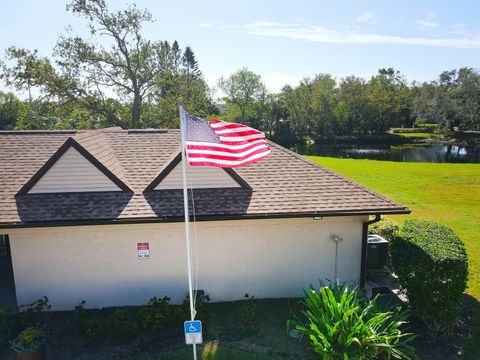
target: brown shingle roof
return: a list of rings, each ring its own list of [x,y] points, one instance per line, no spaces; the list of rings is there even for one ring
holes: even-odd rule
[[[179,152],[179,130],[123,130],[118,127],[100,130],[79,132],[57,131],[33,132],[0,132],[0,226],[22,226],[46,224],[146,221],[179,221],[183,214],[183,199],[181,190],[163,190],[143,193],[145,189]],[[253,189],[197,189],[193,192],[197,218],[244,218],[318,215],[325,216],[408,212],[407,208],[359,185],[274,143],[270,143],[272,152],[267,158],[258,163],[235,169],[236,173]],[[21,188],[71,136],[77,142],[119,179],[134,192],[108,192],[16,195]]]

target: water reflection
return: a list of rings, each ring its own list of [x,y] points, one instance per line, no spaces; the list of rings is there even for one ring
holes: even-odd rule
[[[391,145],[385,145],[379,144],[371,145],[349,144],[331,144],[327,145],[317,144],[312,144],[308,145],[298,145],[293,149],[300,154],[344,158],[352,158],[382,160],[404,162],[428,162],[439,163],[450,162],[454,163],[458,162],[463,163],[480,163],[480,148],[472,147],[465,147],[449,144],[443,144],[421,145],[417,144]]]

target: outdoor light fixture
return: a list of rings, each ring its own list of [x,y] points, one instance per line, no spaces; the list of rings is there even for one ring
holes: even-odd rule
[[[333,234],[330,236],[331,240],[335,242],[335,257],[334,270],[335,274],[334,274],[336,282],[337,280],[338,282],[338,243],[343,240],[342,239],[340,236]]]
[[[321,216],[314,216],[313,219],[316,220],[321,220],[324,218]]]

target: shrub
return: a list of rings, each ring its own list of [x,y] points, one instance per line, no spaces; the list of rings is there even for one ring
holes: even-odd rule
[[[195,294],[195,301],[196,319],[206,322],[210,321],[211,319],[215,317],[215,313],[211,305],[211,297],[207,294],[204,295],[197,292]],[[184,320],[190,318],[190,312],[189,297],[188,294],[182,305],[184,306],[178,307],[173,308],[174,315],[173,316],[176,322],[183,323]]]
[[[398,276],[401,287],[406,290],[413,313],[425,322],[430,332],[434,335],[451,328],[456,319],[462,298],[462,294],[466,287],[468,272],[468,262],[464,244],[452,230],[442,225],[433,222],[414,220],[406,220],[392,245],[392,258],[395,271]]]
[[[83,300],[74,308],[74,312],[72,322],[73,327],[82,335],[87,342],[92,343],[97,341],[105,335],[105,331],[106,327],[105,320],[98,318],[93,317],[92,314],[88,313],[84,306],[87,301]]]
[[[51,308],[48,297],[44,296],[43,297],[34,302],[30,304],[24,305],[20,305],[18,308],[19,311],[18,318],[21,326],[25,327],[29,327],[33,324],[41,323],[44,327],[48,325],[49,316],[49,312]]]
[[[337,283],[330,286],[325,286],[321,283],[318,291],[311,286],[305,293],[305,298],[301,302],[304,308],[301,312],[302,316],[296,316],[287,323],[289,327],[293,325],[303,337],[308,337],[314,349],[324,360],[337,359],[367,359],[384,358],[411,359],[414,355],[414,348],[408,344],[414,337],[407,333],[402,333],[400,327],[406,322],[407,314],[398,308],[391,311],[380,310],[376,305],[376,301],[362,298],[356,287],[349,288],[344,284]]]
[[[388,240],[389,242],[393,241],[399,228],[398,224],[396,223],[392,220],[388,218],[383,218],[381,221],[373,224],[369,227],[369,232],[373,234],[377,234]]]
[[[244,304],[239,307],[237,314],[237,318],[247,327],[251,329],[258,329],[260,325],[263,318],[262,314],[258,306],[254,301],[255,297],[248,294],[245,294],[244,296],[246,300]]]
[[[149,330],[157,332],[162,330],[168,322],[172,314],[171,307],[169,307],[170,298],[164,296],[162,299],[155,297],[150,299],[147,307],[142,308],[139,312],[142,324],[143,327]]]
[[[139,332],[141,328],[139,318],[136,311],[129,307],[118,307],[111,313],[107,322],[107,335],[108,335],[115,340],[120,341],[124,341],[134,336]]]
[[[7,308],[0,305],[0,347],[6,344],[7,344],[10,339],[13,332],[14,326],[15,326],[12,312]]]

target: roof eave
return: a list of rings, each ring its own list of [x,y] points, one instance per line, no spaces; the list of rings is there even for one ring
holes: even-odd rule
[[[318,217],[362,216],[377,215],[403,215],[412,213],[409,208],[394,208],[392,209],[347,210],[343,211],[325,211],[278,213],[217,215],[212,215],[196,216],[196,221],[244,220],[267,219],[297,218]],[[41,227],[81,226],[102,225],[125,224],[160,223],[183,222],[185,217],[173,216],[171,217],[154,217],[111,219],[62,220],[48,221],[22,222],[0,223],[0,229],[28,228]]]

